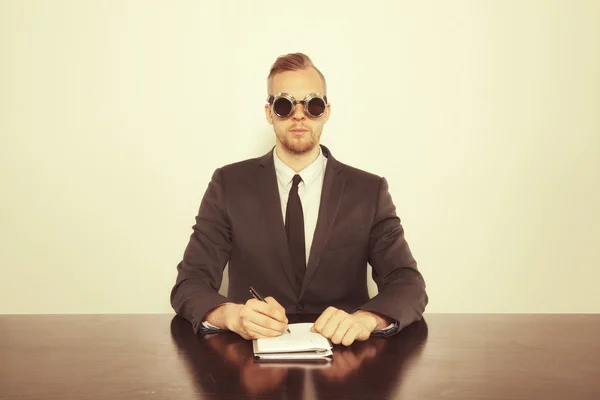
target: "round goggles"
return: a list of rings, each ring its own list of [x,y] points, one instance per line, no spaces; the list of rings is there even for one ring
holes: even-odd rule
[[[275,95],[271,95],[267,98],[267,102],[271,105],[274,112],[279,118],[288,118],[294,113],[295,107],[298,103],[302,104],[304,109],[305,114],[312,118],[319,118],[325,113],[327,102],[327,97],[317,93],[308,94],[303,100],[298,101],[292,96],[286,93],[280,93]]]

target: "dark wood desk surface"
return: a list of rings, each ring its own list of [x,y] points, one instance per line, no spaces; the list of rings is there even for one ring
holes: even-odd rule
[[[288,365],[255,363],[250,343],[231,333],[211,335],[205,338],[194,336],[190,324],[181,318],[165,315],[0,316],[0,399],[244,399],[452,399],[583,399],[600,400],[600,315],[460,315],[426,314],[425,320],[412,325],[396,336],[388,339],[375,338],[344,348],[336,348],[331,364],[297,364]]]

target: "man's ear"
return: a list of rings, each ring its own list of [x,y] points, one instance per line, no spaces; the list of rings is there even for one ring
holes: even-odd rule
[[[327,103],[326,108],[325,121],[326,123],[329,119],[331,112],[331,103]]]
[[[271,112],[271,108],[269,104],[266,104],[265,107],[265,113],[266,119],[269,124],[273,125],[273,118]]]

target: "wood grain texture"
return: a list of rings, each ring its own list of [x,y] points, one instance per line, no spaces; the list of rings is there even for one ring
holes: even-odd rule
[[[410,326],[392,338],[374,338],[345,348],[336,346],[332,364],[314,363],[295,364],[254,362],[250,343],[231,333],[196,336],[187,320],[171,315],[76,315],[0,316],[0,399],[281,399],[546,399],[600,399],[600,315],[472,315],[426,314],[424,320]],[[315,316],[289,318],[294,322],[315,320]]]

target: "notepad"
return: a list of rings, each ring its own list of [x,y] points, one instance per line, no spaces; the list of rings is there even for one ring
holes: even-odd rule
[[[255,357],[260,359],[279,360],[297,360],[326,359],[332,355],[332,346],[331,342],[320,334],[309,331],[314,323],[298,323],[288,325],[291,333],[284,333],[277,337],[253,339],[253,350]]]

